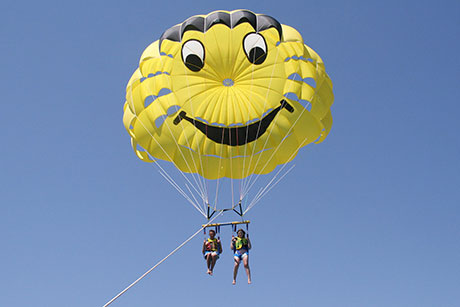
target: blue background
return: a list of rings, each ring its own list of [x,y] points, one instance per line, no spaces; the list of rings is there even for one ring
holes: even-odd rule
[[[242,269],[236,286],[231,285],[233,261],[229,249],[230,229],[222,229],[225,251],[217,264],[213,278],[208,276],[201,255],[202,234],[198,236],[110,306],[234,306],[238,304],[264,306],[460,306],[460,211],[459,64],[460,2],[454,1],[292,1],[288,2],[206,1],[2,1],[0,8],[1,139],[0,160],[0,306],[102,306],[199,228],[204,219],[151,166],[135,158],[121,120],[126,84],[145,46],[158,39],[164,30],[193,15],[242,8],[270,15],[300,31],[306,43],[319,53],[334,84],[333,129],[325,142],[302,150],[291,173],[248,214],[253,249],[250,258],[254,284],[248,286]]]

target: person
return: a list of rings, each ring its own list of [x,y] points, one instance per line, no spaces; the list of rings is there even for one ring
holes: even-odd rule
[[[246,234],[244,230],[240,229],[237,232],[237,238],[232,235],[231,248],[234,252],[234,258],[235,264],[234,262],[233,280],[232,284],[234,285],[236,284],[236,280],[238,269],[242,259],[244,267],[248,278],[248,284],[251,284],[251,276],[249,264],[249,251],[252,246],[248,235],[246,239]]]
[[[216,262],[219,257],[220,253],[222,252],[222,248],[220,239],[215,237],[216,233],[214,230],[210,230],[209,233],[209,238],[204,240],[203,245],[202,252],[207,263],[207,274],[211,275],[212,277],[214,267]]]

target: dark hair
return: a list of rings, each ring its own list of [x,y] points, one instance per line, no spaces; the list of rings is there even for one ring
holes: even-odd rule
[[[214,232],[215,235],[216,233],[216,231],[212,229],[208,231],[210,232],[208,233],[213,232]]]
[[[238,234],[240,231],[243,232],[243,236],[247,235],[246,234],[246,233],[243,229],[239,228],[241,229],[238,229],[236,233]]]

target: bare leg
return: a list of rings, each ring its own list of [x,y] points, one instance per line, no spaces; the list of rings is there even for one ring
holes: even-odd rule
[[[243,261],[244,267],[246,271],[246,273],[248,277],[248,284],[251,284],[251,276],[249,264],[249,255],[245,255],[247,256],[243,257]]]
[[[206,258],[207,264],[207,265],[208,271],[207,269],[207,274],[211,274],[211,263],[212,261],[211,254],[207,254]]]
[[[235,262],[233,274],[233,281],[232,283],[233,285],[236,284],[236,279],[239,266],[240,262],[240,259],[238,257],[234,257]]]
[[[216,262],[217,260],[217,255],[213,255],[211,256],[212,258],[210,268],[211,273],[210,274],[211,276]]]

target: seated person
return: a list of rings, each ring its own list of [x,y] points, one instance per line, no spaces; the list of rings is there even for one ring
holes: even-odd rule
[[[252,283],[251,282],[251,277],[249,265],[249,249],[251,249],[251,243],[249,239],[249,235],[246,239],[246,234],[244,230],[240,229],[237,232],[237,237],[232,236],[231,248],[234,252],[234,258],[235,262],[233,276],[233,284],[236,284],[236,278],[238,270],[241,260],[243,260],[244,267],[246,271],[248,278],[248,284]]]
[[[204,240],[202,251],[202,252],[207,263],[207,274],[212,275],[213,273],[213,269],[218,258],[222,250],[221,242],[219,238],[215,238],[216,233],[214,230],[210,230],[209,233],[209,238],[206,240]]]

